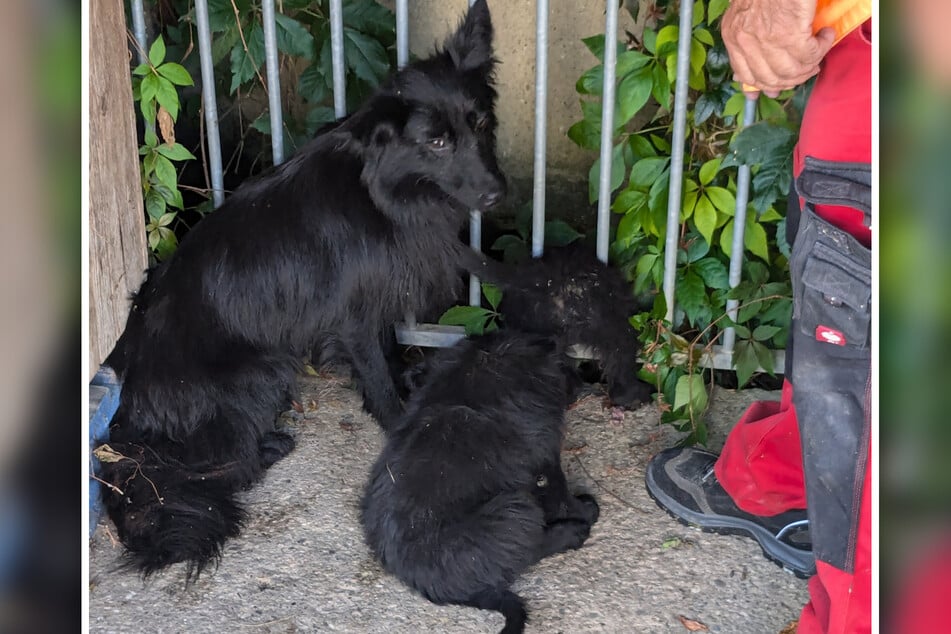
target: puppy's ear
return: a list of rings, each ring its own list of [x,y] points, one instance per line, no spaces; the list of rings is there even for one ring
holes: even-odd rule
[[[467,14],[457,31],[446,40],[445,49],[457,68],[462,71],[473,70],[493,63],[492,48],[493,29],[491,19],[486,0],[477,0],[469,9]]]
[[[393,138],[397,136],[397,131],[393,124],[386,122],[381,122],[374,127],[367,141],[371,145],[379,147],[383,146],[390,142]]]

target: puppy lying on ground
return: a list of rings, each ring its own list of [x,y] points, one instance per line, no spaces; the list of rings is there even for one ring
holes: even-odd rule
[[[505,327],[556,337],[566,345],[579,344],[595,348],[599,354],[609,397],[615,405],[630,408],[649,401],[654,387],[636,377],[640,366],[637,357],[640,347],[636,332],[627,319],[637,312],[637,306],[629,284],[617,269],[611,268],[598,260],[594,250],[576,242],[567,246],[548,249],[542,257],[504,268],[492,267],[485,271],[505,290],[499,309],[503,316]]]
[[[120,405],[112,423],[110,445],[123,459],[102,464],[101,476],[107,483],[104,502],[134,565],[146,574],[176,562],[187,562],[189,578],[219,558],[223,541],[237,534],[245,513],[234,496],[293,448],[293,438],[274,428],[277,414],[294,396],[297,360],[313,346],[349,361],[362,385],[365,407],[383,426],[398,418],[402,407],[385,356],[393,342],[392,325],[410,311],[421,313],[450,305],[469,251],[457,237],[472,209],[487,210],[502,199],[506,187],[496,162],[491,18],[484,0],[479,0],[440,51],[401,70],[345,121],[326,130],[275,170],[243,186],[187,235],[174,256],[150,273],[134,300],[126,329],[108,360],[123,381]]]
[[[523,570],[550,555],[582,546],[599,514],[597,502],[589,495],[570,496],[560,462],[565,410],[568,401],[564,353],[552,339],[511,331],[459,342],[455,347],[439,351],[429,362],[423,385],[410,397],[405,414],[387,430],[385,446],[373,468],[362,501],[362,520],[368,545],[385,569],[435,603],[464,605],[500,611],[506,618],[504,633],[522,632],[528,616],[523,601],[508,588]]]

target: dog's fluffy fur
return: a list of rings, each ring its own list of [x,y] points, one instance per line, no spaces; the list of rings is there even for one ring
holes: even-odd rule
[[[505,185],[496,163],[491,19],[484,1],[479,0],[441,50],[399,72],[347,120],[321,134],[280,167],[242,187],[187,235],[174,256],[151,273],[135,298],[126,329],[108,361],[124,381],[120,405],[111,429],[110,446],[126,458],[103,465],[101,477],[116,488],[106,491],[106,505],[135,566],[147,574],[174,562],[187,562],[189,578],[220,557],[222,542],[238,533],[244,512],[233,495],[293,448],[293,438],[275,428],[275,417],[295,393],[296,361],[311,348],[349,360],[362,386],[365,408],[385,426],[399,416],[402,408],[385,356],[393,342],[391,326],[409,311],[423,314],[449,306],[458,287],[460,268],[472,255],[457,237],[472,209],[487,209],[504,197]]]
[[[423,385],[410,398],[405,415],[388,431],[385,446],[372,470],[362,503],[362,519],[368,544],[385,569],[434,602],[466,605],[503,612],[507,622],[503,632],[521,632],[527,617],[524,602],[508,588],[521,571],[548,555],[581,547],[598,515],[598,505],[590,495],[570,496],[560,461],[567,393],[564,353],[555,340],[510,330],[463,342],[437,353],[429,362]]]
[[[638,311],[630,286],[619,271],[599,261],[593,250],[577,242],[567,246],[550,249],[540,258],[502,269],[495,267],[487,272],[505,289],[500,309],[505,326],[556,337],[566,345],[579,344],[595,348],[599,354],[609,397],[614,404],[629,408],[649,401],[654,388],[637,377],[640,366],[637,356],[640,349],[637,333],[627,319]]]

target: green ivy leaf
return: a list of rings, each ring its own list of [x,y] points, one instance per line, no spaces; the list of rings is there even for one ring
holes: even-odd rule
[[[605,38],[603,34],[600,34],[581,39],[582,41],[588,49],[597,59],[603,63],[604,57],[604,52]],[[620,55],[624,49],[623,43],[617,42],[618,55]]]
[[[174,86],[170,81],[160,76],[157,80],[156,100],[170,115],[173,121],[177,120],[179,109],[179,98]]]
[[[649,140],[637,134],[632,134],[628,140],[634,155],[635,161],[643,158],[656,156],[657,152]]]
[[[235,21],[232,15],[232,21],[230,27],[226,30],[220,33],[216,33],[212,40],[211,50],[213,63],[215,66],[228,56],[236,45],[242,46],[239,41],[240,37],[239,23]],[[241,27],[243,29],[247,28],[246,20],[242,20]]]
[[[171,189],[177,189],[177,174],[174,165],[166,157],[159,155],[155,155],[155,175],[159,183]]]
[[[615,243],[622,248],[626,248],[632,244],[642,232],[642,228],[639,214],[635,211],[631,211],[623,216],[616,231]]]
[[[298,82],[298,93],[306,100],[312,103],[320,103],[329,97],[330,91],[327,84],[327,80],[319,64],[311,64],[301,72]]]
[[[612,192],[618,188],[623,181],[625,169],[621,147],[616,145],[612,152],[612,157],[610,183],[610,191]],[[593,203],[598,200],[599,195],[600,161],[600,157],[592,166],[589,172],[589,202]]]
[[[754,220],[748,221],[744,237],[744,244],[745,248],[755,255],[768,262],[769,258],[767,234],[763,226]]]
[[[149,74],[143,78],[140,87],[140,101],[143,114],[145,114],[145,108],[154,100],[159,87],[159,82],[160,78],[154,74]]]
[[[704,21],[705,13],[705,4],[704,0],[695,0],[692,13],[692,27],[696,28],[700,24]]]
[[[723,117],[732,116],[739,116],[743,111],[745,106],[746,98],[742,91],[738,91],[729,97],[724,107],[723,112]]]
[[[567,136],[576,144],[584,149],[593,150],[598,150],[600,146],[601,128],[600,130],[600,116],[596,123],[588,119],[583,119],[573,124],[567,131]]]
[[[729,5],[730,0],[710,0],[708,7],[708,24],[711,24],[721,16]]]
[[[197,158],[180,143],[176,143],[171,146],[164,144],[157,146],[157,151],[163,156],[171,160],[179,161],[186,160],[193,160]]]
[[[703,28],[696,28],[693,32],[693,38],[700,42],[709,46],[714,46],[714,39],[711,33],[707,29]]]
[[[729,289],[729,276],[727,266],[715,257],[706,257],[691,264],[691,269],[697,272],[704,282],[707,287],[715,289]]]
[[[176,212],[171,212],[163,214],[160,218],[159,217],[156,223],[158,227],[167,227],[173,221],[176,216]]]
[[[653,84],[653,77],[649,68],[645,68],[639,71],[626,75],[617,88],[617,113],[618,117],[617,126],[622,126],[629,122],[632,117],[645,106],[650,96]]]
[[[771,325],[759,325],[752,331],[752,338],[756,341],[765,341],[770,339],[778,333],[781,329],[780,327]]]
[[[701,195],[698,200],[694,212],[693,219],[698,231],[700,232],[707,244],[712,244],[713,240],[713,233],[716,227],[717,221],[717,213],[713,203],[706,195]]]
[[[753,348],[760,366],[765,372],[774,377],[774,359],[770,350],[763,344],[758,341],[753,341],[752,346]]]
[[[553,220],[545,223],[544,229],[545,239],[545,244],[557,247],[564,246],[577,240],[583,236],[565,222],[560,220]]]
[[[277,11],[275,15],[277,45],[279,50],[289,55],[303,58],[309,61],[313,59],[315,50],[314,39],[309,30],[298,21]]]
[[[486,323],[493,317],[493,313],[485,308],[477,306],[454,306],[449,309],[439,318],[438,323],[442,325],[452,325],[463,326],[467,335],[482,335],[485,331]]]
[[[646,192],[639,190],[626,189],[618,195],[612,204],[612,210],[617,213],[627,214],[627,213],[641,209],[647,202],[648,196]]]
[[[482,283],[481,286],[482,292],[490,306],[496,311],[502,298],[502,291],[495,285],[488,283]]]
[[[395,42],[395,20],[393,12],[374,0],[349,0],[343,4],[343,15],[344,23],[351,27],[368,34],[387,46]]]
[[[147,63],[142,63],[137,66],[133,69],[132,74],[136,76],[144,76],[150,74],[152,71],[152,67]]]
[[[652,95],[661,107],[670,110],[671,101],[672,97],[671,92],[671,84],[667,73],[665,67],[658,64],[654,64],[651,71],[653,79],[652,88]]]
[[[520,245],[524,245],[524,241],[517,236],[510,234],[503,234],[496,239],[490,247],[491,250],[499,251],[503,251],[514,243],[518,243]]]
[[[305,126],[307,135],[312,136],[323,126],[336,121],[336,117],[333,108],[326,106],[314,106],[308,113],[305,119]]]
[[[179,64],[172,62],[167,62],[157,68],[157,72],[163,77],[175,85],[184,86],[190,86],[194,84],[192,77],[184,67]]]
[[[732,217],[735,213],[736,201],[732,192],[725,188],[719,187],[707,187],[705,192],[717,210]]]
[[[165,214],[166,206],[166,200],[153,188],[148,191],[145,197],[145,206],[148,214],[151,218],[156,219],[161,218]]]
[[[157,67],[161,65],[164,61],[166,53],[166,47],[164,41],[163,36],[159,35],[153,43],[149,50],[148,57],[152,66]]]
[[[721,158],[717,157],[707,161],[700,167],[698,174],[700,184],[705,186],[711,182],[718,171],[721,163]]]
[[[702,44],[695,39],[691,39],[690,48],[690,70],[695,74],[701,73],[706,59],[706,50]]]
[[[699,275],[691,270],[687,270],[682,279],[678,280],[675,291],[675,298],[677,306],[683,310],[691,324],[695,324],[698,317],[706,306],[707,300],[704,283],[702,279]]]
[[[676,53],[679,34],[679,27],[676,25],[667,25],[660,29],[657,34],[655,46],[658,58],[663,58],[672,55]]]
[[[227,29],[235,24],[235,14],[234,7],[236,7],[239,15],[246,15],[250,9],[250,0],[236,0],[233,7],[231,0],[209,0],[208,4],[209,24],[211,31],[216,33]]]
[[[795,141],[796,133],[787,127],[768,122],[759,122],[743,128],[733,139],[730,145],[731,152],[724,157],[722,168],[742,164],[755,165],[766,163],[775,156],[783,157],[790,152]]]
[[[677,410],[684,407],[688,407],[696,415],[700,414],[705,411],[708,400],[705,382],[700,374],[685,374],[678,379],[674,393],[674,400],[673,409]]]
[[[743,340],[736,343],[733,356],[733,363],[736,370],[738,386],[741,387],[745,386],[749,380],[759,367],[759,363],[754,346],[755,342],[748,340]]]
[[[653,185],[661,176],[667,168],[669,164],[669,157],[649,157],[640,160],[632,167],[629,180],[630,186],[636,186],[642,188],[647,188]]]
[[[243,49],[243,44],[239,43],[232,48],[230,62],[232,77],[229,94],[234,94],[239,86],[255,76],[264,59],[264,44],[263,31],[260,24],[255,23],[247,37],[248,48],[247,52]]]
[[[348,27],[344,31],[344,47],[347,66],[352,69],[356,76],[375,88],[389,72],[390,68],[387,53],[379,41]]]

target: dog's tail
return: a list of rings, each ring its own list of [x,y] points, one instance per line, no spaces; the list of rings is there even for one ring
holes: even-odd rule
[[[477,593],[465,601],[460,602],[462,605],[501,612],[505,618],[505,625],[500,634],[518,634],[522,633],[528,620],[527,611],[523,600],[512,591],[505,589],[493,589]]]
[[[145,577],[172,564],[182,562],[186,564],[186,580],[193,581],[210,564],[216,565],[220,558],[223,543],[238,534],[247,514],[234,497],[242,478],[232,466],[211,470],[199,471],[175,462],[164,460],[154,452],[137,444],[123,443],[110,446],[112,452],[101,465],[100,476],[108,485],[103,494],[110,517],[117,527],[119,539],[127,548],[127,565],[140,571]]]

